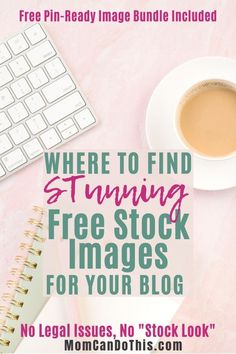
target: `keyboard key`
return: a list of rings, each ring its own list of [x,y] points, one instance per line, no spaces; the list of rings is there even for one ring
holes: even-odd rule
[[[42,28],[39,24],[36,24],[34,25],[26,30],[25,29],[25,33],[31,44],[33,45],[39,42],[45,38],[46,36],[46,35]]]
[[[56,129],[51,129],[46,132],[40,135],[40,137],[42,140],[46,148],[49,149],[57,145],[61,142],[61,140],[59,136],[55,130]]]
[[[6,88],[0,91],[0,109],[2,109],[6,107],[15,101],[14,100],[14,99],[9,90],[9,89]]]
[[[40,114],[37,114],[37,115],[33,117],[26,122],[28,127],[30,130],[32,134],[37,134],[45,129],[46,129],[47,126],[45,122]]]
[[[85,109],[75,115],[74,117],[76,120],[78,124],[81,129],[84,129],[91,125],[95,123],[95,119],[94,117],[88,108]]]
[[[28,113],[24,106],[24,105],[20,102],[15,105],[9,108],[8,111],[8,112],[14,123],[18,123],[19,122],[28,116]]]
[[[10,171],[10,172],[19,167],[27,162],[26,158],[25,157],[20,148],[17,149],[4,156],[2,159],[3,162],[8,171]]]
[[[19,34],[9,40],[8,43],[13,53],[16,55],[22,52],[28,48],[29,47],[28,44],[24,38],[22,34]]]
[[[22,78],[15,82],[11,85],[11,88],[17,99],[19,99],[23,97],[32,91],[28,83],[25,78]]]
[[[5,44],[1,44],[0,47],[0,64],[4,63],[5,62],[11,58],[11,55]]]
[[[47,71],[51,78],[53,78],[53,79],[57,77],[66,71],[65,67],[64,66],[59,58],[55,58],[55,59],[46,64],[45,67]]]
[[[2,166],[0,164],[0,177],[3,177],[6,173]]]
[[[4,112],[1,112],[0,115],[0,132],[2,132],[11,126],[10,120],[8,118]]]
[[[66,117],[72,113],[73,113],[85,105],[85,103],[79,92],[76,92],[68,96],[59,102],[50,107],[43,112],[49,124],[53,124],[57,122]]]
[[[30,137],[26,129],[23,124],[21,124],[17,126],[9,131],[9,133],[13,141],[16,145],[21,143],[28,139]]]
[[[34,113],[39,110],[45,106],[45,102],[43,100],[41,95],[37,92],[26,99],[25,102],[29,109],[31,113]]]
[[[30,70],[30,68],[28,64],[23,56],[21,56],[16,59],[10,62],[9,65],[13,72],[16,77],[18,77],[22,75]]]
[[[74,125],[61,132],[62,137],[65,139],[67,139],[72,136],[76,134],[78,131],[77,127]]]
[[[65,75],[65,76],[61,78],[49,85],[42,89],[42,93],[49,103],[51,103],[60,98],[64,96],[75,89],[75,85],[70,76],[69,75]]]
[[[43,149],[41,144],[37,138],[36,138],[23,145],[23,147],[27,155],[30,159],[32,159],[38,156],[43,153],[44,150]]]
[[[13,78],[11,74],[7,68],[6,66],[0,68],[0,87],[3,86],[9,82],[13,80]]]
[[[78,132],[78,130],[74,122],[70,117],[69,119],[68,119],[61,123],[57,126],[61,134],[64,139],[68,139],[71,135],[72,136]]]
[[[40,87],[49,81],[48,80],[48,79],[42,68],[40,68],[36,70],[28,75],[28,77],[33,87],[36,89]]]
[[[44,42],[38,46],[27,52],[27,56],[32,66],[35,67],[53,57],[56,53],[54,49],[49,41],[46,41]]]
[[[61,132],[74,125],[75,125],[74,120],[73,122],[72,118],[68,118],[57,126],[60,132]]]
[[[2,134],[4,135],[0,135],[0,155],[6,152],[12,148],[13,146],[6,134]]]

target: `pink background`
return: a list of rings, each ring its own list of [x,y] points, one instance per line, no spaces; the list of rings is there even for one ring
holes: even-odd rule
[[[157,84],[172,68],[185,61],[199,56],[216,55],[236,57],[235,37],[236,33],[235,21],[236,1],[208,1],[192,0],[191,9],[218,10],[218,23],[205,23],[174,24],[170,23],[138,24],[131,23],[125,24],[47,23],[46,27],[69,67],[79,81],[84,92],[88,97],[100,121],[97,128],[66,145],[66,149],[133,149],[148,148],[145,133],[145,112],[151,93]],[[186,299],[178,317],[193,318],[201,306],[209,320],[216,315],[223,327],[227,344],[223,344],[223,336],[208,350],[236,351],[235,328],[236,308],[233,300],[236,294],[235,283],[235,241],[236,219],[235,214],[236,188],[230,190],[215,192],[195,191],[194,200],[195,205],[194,216],[195,230],[194,235],[195,239],[196,281],[197,296],[192,299]],[[40,188],[42,161],[33,164],[0,184],[0,219],[1,231],[0,236],[1,252],[0,267],[1,291],[6,275],[6,270],[12,262],[17,246],[20,241],[24,222],[29,214],[30,206],[35,203],[41,203],[42,198]],[[19,8],[36,10],[69,8],[76,10],[98,9],[117,10],[133,9],[154,10],[158,8],[171,9],[189,9],[190,1],[165,1],[129,0],[97,1],[93,0],[67,1],[19,1],[9,0],[0,4],[1,39],[7,38],[29,24],[19,24],[18,19]]]

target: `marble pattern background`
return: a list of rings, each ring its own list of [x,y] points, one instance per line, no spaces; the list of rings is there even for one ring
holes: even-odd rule
[[[171,9],[218,9],[218,23],[140,23],[116,24],[98,23],[94,24],[62,23],[49,23],[45,25],[63,55],[65,60],[78,80],[98,115],[100,122],[97,128],[66,145],[66,149],[148,149],[145,133],[145,114],[148,101],[153,90],[159,81],[173,68],[184,61],[200,56],[217,55],[236,58],[235,31],[236,0],[181,0],[177,1],[171,0],[162,1],[150,0],[106,0],[54,1],[9,0],[0,4],[1,39],[7,38],[25,26],[18,21],[19,9],[43,10],[47,8],[60,9],[70,8],[76,10],[118,10],[133,9],[154,10],[158,8]],[[236,338],[235,329],[236,308],[234,302],[236,294],[235,276],[236,188],[228,190],[215,192],[195,191],[194,200],[194,221],[195,225],[194,240],[195,245],[194,250],[196,273],[195,292],[192,298],[187,298],[174,317],[175,321],[188,320],[200,320],[204,312],[206,321],[219,320],[221,330],[217,341],[204,348],[210,352],[236,352]],[[42,161],[38,161],[0,184],[0,291],[6,279],[6,271],[11,265],[19,243],[31,205],[42,202],[40,186]],[[187,344],[187,350],[196,352],[202,350],[201,344]],[[144,299],[137,299],[137,307],[146,305]],[[106,301],[99,298],[97,304],[102,307]],[[122,301],[115,303],[123,309]]]

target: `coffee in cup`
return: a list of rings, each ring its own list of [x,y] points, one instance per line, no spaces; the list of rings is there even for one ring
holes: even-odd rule
[[[236,88],[229,82],[218,80],[206,80],[195,85],[185,93],[178,106],[177,111],[177,128],[181,139],[191,150],[200,155],[210,158],[223,158],[231,155],[236,152]]]

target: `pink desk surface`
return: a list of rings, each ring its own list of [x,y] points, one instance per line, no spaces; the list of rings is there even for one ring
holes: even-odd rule
[[[175,1],[131,0],[109,1],[105,0],[55,1],[20,1],[8,0],[0,3],[1,38],[7,38],[25,26],[17,21],[19,8],[41,10],[48,8],[59,9],[92,10],[99,9],[116,10],[133,9],[154,10],[158,8],[171,9],[218,9],[218,23],[191,23],[187,24],[157,23],[99,24],[47,23],[46,27],[71,70],[78,79],[84,92],[88,97],[96,112],[100,122],[96,129],[67,144],[66,149],[131,149],[148,148],[145,133],[145,114],[148,101],[153,90],[162,77],[178,64],[195,57],[212,55],[236,57],[235,37],[236,33],[235,21],[236,1],[204,0],[186,0]],[[236,215],[236,188],[230,190],[215,192],[196,191],[194,199],[195,245],[196,260],[199,268],[204,267],[204,272],[198,271],[200,281],[210,266],[214,253],[225,259],[225,268],[218,273],[221,279],[225,273],[232,276],[235,245]],[[11,262],[17,246],[21,239],[21,233],[31,205],[41,201],[40,183],[41,179],[41,160],[0,184],[0,243],[1,247],[0,270],[1,286],[5,277],[6,269]],[[236,309],[231,299],[236,290],[231,285],[226,287],[224,296],[232,306],[231,313],[232,318],[236,318],[235,313]],[[223,294],[219,293],[219,301],[223,301]]]

